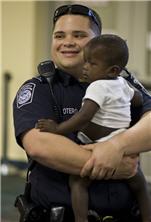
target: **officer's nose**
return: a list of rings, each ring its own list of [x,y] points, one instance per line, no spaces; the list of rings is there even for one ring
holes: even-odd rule
[[[73,37],[71,36],[67,36],[64,40],[64,46],[69,47],[77,45],[76,44]]]

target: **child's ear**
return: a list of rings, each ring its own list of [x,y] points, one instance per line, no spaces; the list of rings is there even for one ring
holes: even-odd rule
[[[119,74],[121,72],[121,68],[119,66],[115,65],[113,67],[112,65],[109,69],[108,76],[110,78],[116,78]]]

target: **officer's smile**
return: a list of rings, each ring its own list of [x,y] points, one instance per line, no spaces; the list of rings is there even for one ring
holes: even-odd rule
[[[79,53],[79,51],[62,51],[61,53],[67,57],[73,57]]]
[[[73,50],[67,51],[63,50],[65,51],[61,51],[61,53],[66,54],[76,54],[80,52],[76,50],[77,51]]]

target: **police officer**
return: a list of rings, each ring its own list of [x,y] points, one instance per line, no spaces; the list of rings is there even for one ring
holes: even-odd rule
[[[60,143],[55,143],[55,138],[58,139],[57,135],[52,135],[42,132],[42,133],[35,129],[35,125],[38,120],[44,118],[52,119],[59,122],[69,119],[80,107],[82,98],[88,85],[77,80],[81,78],[83,61],[82,49],[89,40],[94,37],[101,34],[101,22],[96,12],[85,6],[79,5],[64,5],[55,10],[53,20],[54,24],[52,42],[52,52],[51,50],[52,59],[57,67],[52,81],[53,89],[53,96],[50,87],[44,77],[40,76],[32,78],[23,84],[19,90],[14,101],[14,118],[15,134],[17,142],[20,146],[24,148],[29,157],[37,161],[30,174],[31,192],[31,198],[33,202],[49,210],[55,205],[59,205],[66,206],[66,210],[71,207],[70,192],[68,182],[68,174],[79,174],[83,166],[91,155],[90,151],[82,149],[77,145],[68,140],[60,136]],[[90,209],[97,211],[104,221],[109,219],[108,215],[112,215],[115,219],[119,218],[119,221],[138,221],[133,214],[132,210],[134,205],[134,200],[127,185],[120,180],[99,181],[95,180],[91,185],[89,191],[90,201],[89,205]],[[133,164],[126,162],[128,169],[125,173],[126,176],[134,175]],[[149,99],[144,93],[144,103],[143,112],[151,108],[149,104]],[[76,142],[76,132],[66,136]],[[125,175],[121,165],[121,175],[121,179]],[[62,146],[61,142],[67,145]],[[113,221],[114,219],[110,217]]]

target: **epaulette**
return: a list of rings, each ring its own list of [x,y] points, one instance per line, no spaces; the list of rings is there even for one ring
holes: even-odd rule
[[[142,84],[142,83],[139,82],[137,78],[136,80],[136,77],[130,72],[125,68],[125,69],[119,74],[134,86],[134,87],[144,93],[148,96],[151,97],[150,93],[148,92]]]
[[[33,79],[37,79],[38,81],[43,82],[43,78],[39,75],[34,77],[33,78]]]

